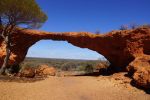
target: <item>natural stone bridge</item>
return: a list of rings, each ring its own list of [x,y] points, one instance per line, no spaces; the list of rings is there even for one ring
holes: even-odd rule
[[[32,30],[28,29],[29,30],[23,30],[19,29],[15,31],[14,35],[12,40],[15,45],[12,47],[12,51],[10,59],[10,64],[18,64],[23,61],[26,55],[29,48],[38,41],[43,39],[46,40],[48,39],[60,41],[67,41],[72,44],[79,47],[83,48],[87,48],[97,52],[102,55],[111,63],[111,67],[116,70],[119,71],[126,70],[126,68],[129,64],[130,63],[140,57],[145,57],[146,55],[147,59],[146,60],[150,58],[149,56],[150,54],[150,28],[138,28],[133,30],[113,31],[106,34],[102,34],[98,35],[86,32],[67,32],[57,33],[40,31],[36,30]],[[5,57],[5,45],[1,37],[0,39],[0,66],[2,65],[4,57]],[[132,66],[127,69],[133,70],[132,65]]]
[[[132,61],[137,57],[142,55],[145,54],[150,54],[150,29],[146,28],[147,29],[126,30],[122,31],[114,31],[106,34],[102,34],[98,35],[86,32],[65,32],[59,33],[47,32],[35,30],[17,30],[13,38],[13,44],[15,44],[12,48],[11,63],[19,63],[24,60],[25,57],[29,48],[38,41],[43,39],[46,40],[48,39],[60,41],[67,41],[72,44],[79,47],[83,48],[87,48],[97,52],[100,54],[101,54],[111,63],[112,67],[116,68],[118,70],[123,69]],[[5,45],[1,37],[0,40],[0,65],[2,64],[4,56],[5,56]]]

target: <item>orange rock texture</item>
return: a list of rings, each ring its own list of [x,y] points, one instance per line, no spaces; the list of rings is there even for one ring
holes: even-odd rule
[[[133,82],[138,86],[145,88],[150,89],[150,56],[146,55],[142,55],[144,56],[138,57],[133,61],[131,62],[127,68],[130,74],[134,80]]]
[[[48,39],[60,41],[67,41],[72,44],[78,47],[92,49],[90,50],[96,51],[106,57],[106,58],[111,64],[114,69],[119,70],[125,69],[127,65],[137,57],[141,56],[144,54],[150,55],[150,29],[148,28],[140,28],[135,30],[114,31],[111,32],[106,34],[100,35],[96,35],[91,33],[85,32],[73,32],[57,33],[47,32],[35,30],[17,30],[14,35],[13,38],[13,42],[14,46],[12,48],[12,53],[10,59],[10,64],[19,63],[23,61],[26,55],[29,48],[38,41],[41,40],[48,40]],[[5,56],[5,45],[1,37],[0,39],[0,65],[2,65],[3,59]]]
[[[36,69],[36,75],[41,76],[55,76],[56,73],[56,69],[54,67],[46,65],[41,65],[37,68]]]
[[[53,32],[46,32],[37,30],[23,29],[16,29],[12,39],[13,43],[12,51],[9,64],[18,64],[23,61],[27,53],[29,48],[34,44],[40,40],[48,40],[65,41],[79,47],[83,48],[87,48],[97,52],[105,57],[111,64],[111,68],[117,71],[127,70],[126,69],[126,67],[133,61],[137,58],[139,57],[143,57],[143,55],[145,55],[149,56],[150,54],[150,28],[136,28],[138,29],[130,30],[114,31],[104,34],[102,34],[98,35],[87,32],[59,32],[61,33]],[[0,38],[0,66],[2,65],[4,57],[5,57],[5,45],[1,37]],[[141,66],[143,65],[139,66],[137,67],[143,67]]]

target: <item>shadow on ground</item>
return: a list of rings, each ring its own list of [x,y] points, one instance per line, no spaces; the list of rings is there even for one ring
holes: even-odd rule
[[[150,87],[149,89],[145,89],[145,88],[139,86],[132,80],[130,84],[134,87],[135,87],[139,89],[143,90],[148,94],[150,94]]]
[[[115,74],[116,73],[112,73],[102,72],[103,73],[97,72],[92,72],[94,73],[89,73],[77,75],[72,75],[75,76],[92,76],[97,77],[101,75],[104,76],[111,76],[111,74],[113,78],[113,74]],[[129,84],[133,85],[132,86],[144,91],[145,93],[150,94],[150,89],[147,89],[140,87],[137,85],[136,84],[132,79],[131,82]],[[124,77],[126,77],[131,79],[131,76],[130,75],[126,73],[125,75],[124,73]]]
[[[125,74],[124,76],[132,79],[131,81],[130,84],[134,87],[139,89],[145,91],[145,93],[150,94],[150,89],[146,89],[137,85],[133,79],[131,77],[131,75],[129,74]]]
[[[101,75],[103,75],[98,72],[94,72],[92,73],[88,73],[76,75],[71,75],[74,76],[93,76],[97,77]],[[104,76],[106,76],[105,74]]]
[[[0,75],[0,82],[14,82],[25,83],[29,83],[33,82],[40,81],[44,80],[46,77],[42,77],[28,78],[21,77],[11,76],[13,77],[8,76],[4,76]]]
[[[100,71],[95,72],[82,74],[78,75],[73,75],[76,76],[101,76],[99,75],[105,76],[109,76],[114,74],[115,72],[116,71],[109,70],[105,68],[101,68],[101,69],[98,70]]]

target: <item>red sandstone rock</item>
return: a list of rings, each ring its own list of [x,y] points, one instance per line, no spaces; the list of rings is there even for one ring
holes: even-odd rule
[[[51,76],[55,76],[56,72],[56,69],[54,67],[50,67],[46,65],[43,65],[39,66],[36,70],[36,75],[41,76],[45,76],[50,75]]]
[[[19,74],[20,78],[21,77],[33,78],[35,75],[35,69],[30,67],[29,67],[22,69],[20,73]]]
[[[132,79],[133,77],[133,79],[136,84],[136,85],[140,86],[144,88],[149,88],[150,90],[150,56],[146,55],[145,55],[141,57],[137,57],[133,62],[131,62],[127,68],[130,74],[133,74]]]
[[[13,40],[13,44],[16,44],[12,47],[12,51],[9,64],[18,63],[18,64],[23,61],[26,55],[29,48],[38,41],[42,39],[49,39],[61,41],[67,41],[72,44],[79,47],[83,48],[87,48],[98,52],[98,53],[103,55],[110,62],[112,69],[119,71],[121,70],[125,70],[129,63],[131,63],[135,59],[144,55],[150,56],[150,28],[138,28],[133,30],[113,31],[106,34],[98,35],[97,35],[86,32],[69,32],[61,33],[43,32],[45,31],[18,29],[16,30],[12,40]],[[1,37],[0,38],[0,66],[2,65],[4,57],[5,57],[5,45]]]
[[[140,29],[133,30],[115,31],[102,35],[97,35],[85,32],[74,32],[56,33],[46,32],[34,30],[17,30],[15,34],[14,33],[13,44],[15,44],[12,48],[12,52],[11,57],[10,64],[13,64],[15,62],[19,63],[23,61],[26,55],[29,48],[30,47],[38,41],[42,39],[49,39],[61,41],[67,41],[72,44],[79,47],[84,48],[88,48],[94,51],[96,51],[106,57],[106,59],[108,59],[114,69],[119,70],[125,70],[127,65],[137,57],[142,55],[145,54],[150,54],[150,29],[148,28],[138,28]],[[5,45],[2,40],[2,38],[0,38],[0,65],[2,65],[3,59],[5,55]]]

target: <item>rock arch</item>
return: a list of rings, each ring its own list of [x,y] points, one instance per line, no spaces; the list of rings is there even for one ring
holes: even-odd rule
[[[87,32],[66,32],[62,33],[52,32],[47,32],[36,30],[32,30],[28,29],[28,30],[17,29],[13,37],[13,43],[15,44],[12,48],[12,53],[10,59],[10,64],[19,63],[23,61],[26,55],[29,48],[30,47],[36,42],[42,39],[48,40],[48,39],[60,41],[67,41],[72,44],[81,48],[87,48],[97,52],[101,54],[107,59],[108,59],[111,64],[112,68],[119,71],[121,70],[125,70],[127,65],[131,62],[137,57],[144,55],[145,47],[144,47],[147,42],[143,42],[146,40],[150,42],[150,29],[148,28],[140,28],[133,30],[113,31],[106,34],[104,34],[98,35]],[[2,65],[3,59],[5,55],[5,45],[1,37],[0,39],[0,65]],[[146,47],[150,50],[150,44],[146,44]],[[150,51],[146,51],[149,54]]]

